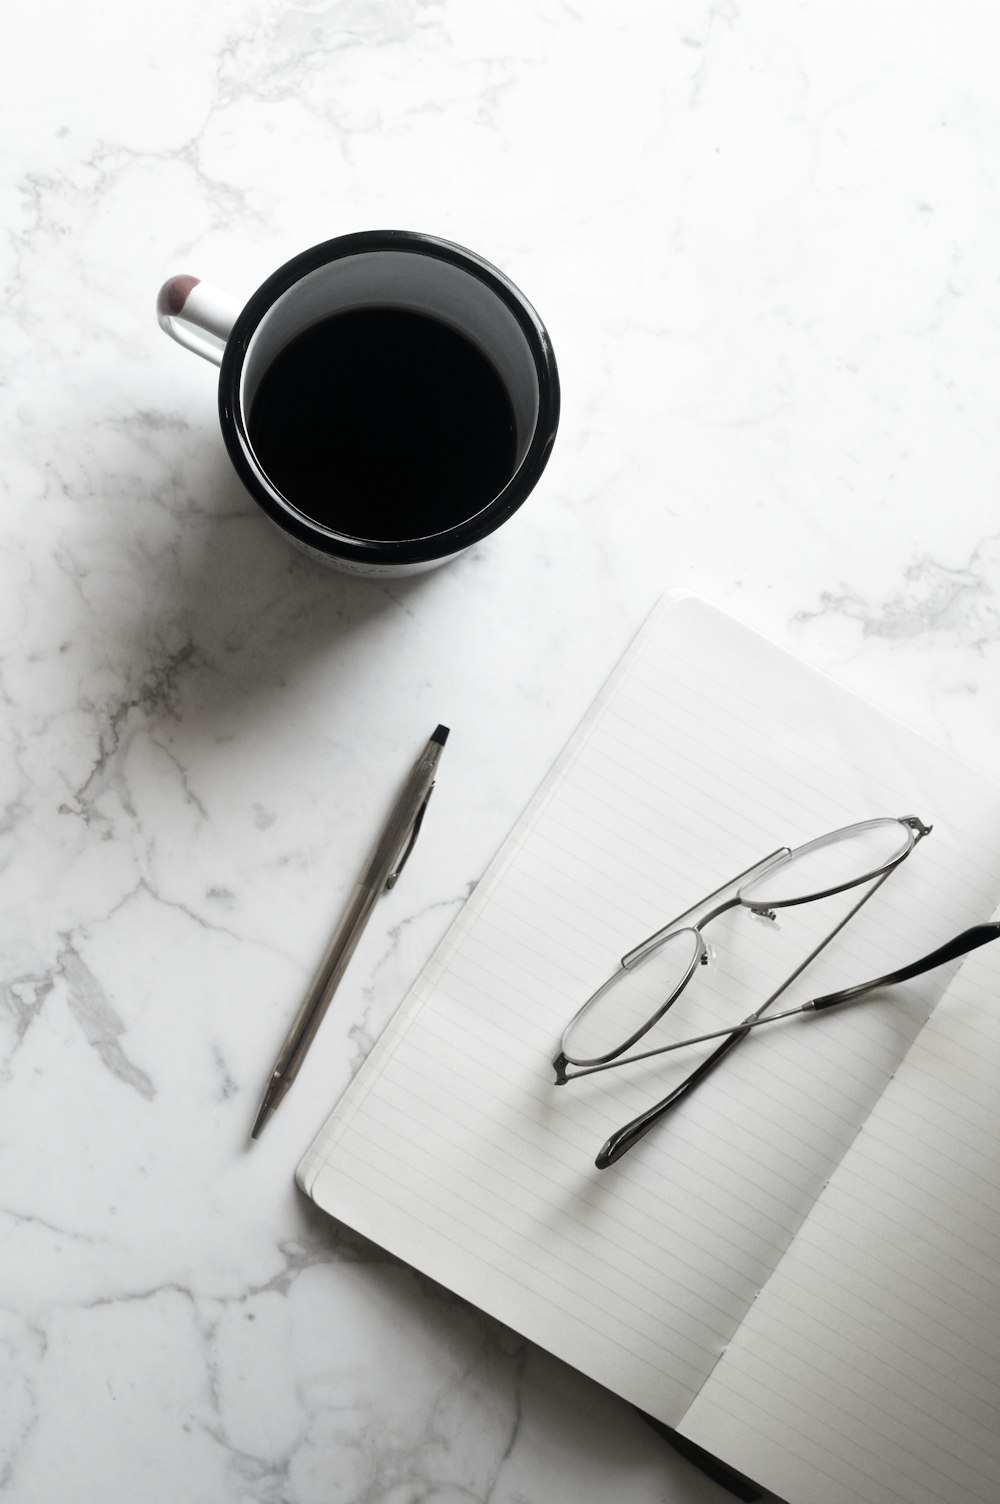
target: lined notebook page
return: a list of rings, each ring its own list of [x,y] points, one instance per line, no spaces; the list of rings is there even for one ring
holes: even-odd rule
[[[991,785],[705,603],[687,596],[664,599],[645,626],[298,1169],[300,1186],[328,1211],[671,1426],[680,1422],[926,1020],[946,979],[941,973],[908,987],[905,997],[757,1031],[676,1112],[618,1164],[599,1173],[593,1158],[608,1135],[657,1100],[701,1057],[668,1057],[555,1087],[550,1064],[565,1023],[626,950],[724,881],[775,849],[873,815],[917,813],[936,828],[788,993],[789,1002],[878,973],[926,950],[932,919],[943,935],[992,912],[1000,882],[1000,798]],[[796,909],[771,926],[738,912],[711,927],[713,962],[692,980],[702,1005],[733,1024],[768,994],[828,929],[837,901]]]
[[[683,1431],[788,1497],[826,1504],[995,1504],[1000,1492],[1000,1050],[1000,957],[988,948],[971,956],[913,1047],[685,1421]]]

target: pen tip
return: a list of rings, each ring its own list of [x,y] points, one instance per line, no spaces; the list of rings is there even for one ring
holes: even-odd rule
[[[448,738],[449,732],[449,728],[439,723],[429,740],[443,746]]]

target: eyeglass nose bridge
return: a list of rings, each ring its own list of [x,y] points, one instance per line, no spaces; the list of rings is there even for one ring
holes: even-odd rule
[[[707,925],[722,914],[738,906],[740,902],[737,894],[703,914],[695,925],[680,925],[675,922],[648,937],[621,958],[621,967],[627,971],[638,965],[668,939],[675,935],[690,931],[696,935],[699,949],[694,965],[707,960],[707,948],[702,932]]]

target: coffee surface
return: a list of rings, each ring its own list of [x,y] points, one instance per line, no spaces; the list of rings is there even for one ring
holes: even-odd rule
[[[514,418],[506,388],[490,360],[462,334],[430,316],[394,308],[369,307],[332,315],[299,334],[278,354],[262,378],[249,415],[248,432],[257,461],[285,499],[314,522],[350,536],[375,540],[413,539],[442,531],[474,515],[500,492],[516,468]]]

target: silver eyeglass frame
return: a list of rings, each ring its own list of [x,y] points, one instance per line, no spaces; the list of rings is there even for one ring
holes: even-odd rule
[[[795,848],[782,847],[742,872],[681,913],[626,953],[615,971],[591,994],[564,1029],[559,1051],[552,1060],[557,1086],[587,1075],[668,1052],[678,1046],[666,1045],[632,1054],[627,1054],[675,1003],[709,953],[703,932],[708,923],[730,910],[741,906],[764,918],[774,918],[776,910],[817,901],[869,883],[870,887],[760,1008],[725,1033],[723,1043],[663,1100],[610,1138],[595,1161],[600,1169],[615,1161],[656,1123],[679,1099],[688,1094],[751,1029],[764,1013],[843,927],[932,829],[915,815],[899,817],[882,817],[842,827]],[[621,977],[670,940],[685,933],[693,937],[692,957],[679,982],[639,1028],[613,1049],[594,1057],[575,1057],[566,1051],[567,1038],[577,1021],[619,982]],[[906,836],[901,848],[884,862],[850,880],[791,898],[754,901],[753,891],[795,859],[851,835],[891,823],[899,824]],[[693,926],[681,923],[725,892],[730,895],[710,909]]]

